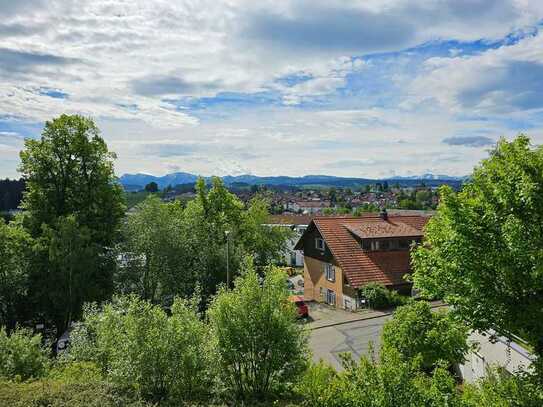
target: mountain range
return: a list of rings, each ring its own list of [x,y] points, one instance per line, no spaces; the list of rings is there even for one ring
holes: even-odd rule
[[[448,184],[455,187],[459,187],[467,177],[458,177],[443,175],[437,175],[429,173],[418,176],[397,176],[389,178],[378,179],[347,177],[342,177],[322,175],[307,175],[298,177],[282,176],[257,176],[248,174],[235,176],[225,176],[221,177],[226,185],[238,184],[259,185],[290,186],[307,186],[311,185],[320,186],[353,187],[387,181],[389,184],[397,183],[401,186],[410,186],[419,185],[422,181],[428,186],[438,186],[442,184]],[[169,185],[174,186],[182,184],[194,183],[198,179],[198,175],[184,172],[178,172],[160,176],[155,176],[141,173],[135,174],[124,174],[118,179],[126,190],[134,191],[143,189],[149,182],[156,182],[161,189]],[[203,177],[208,181],[211,177]]]

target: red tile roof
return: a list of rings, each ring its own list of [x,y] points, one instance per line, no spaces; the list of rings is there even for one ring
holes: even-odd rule
[[[363,239],[368,238],[404,237],[421,237],[423,234],[422,230],[396,219],[390,218],[386,221],[380,218],[370,218],[356,225],[344,225],[347,229],[357,236]]]
[[[344,272],[348,282],[353,288],[359,288],[370,282],[377,282],[386,285],[393,285],[405,283],[403,276],[410,271],[410,256],[409,251],[364,251],[356,237],[353,231],[361,231],[367,237],[412,237],[421,236],[424,227],[429,219],[428,216],[413,216],[389,215],[387,220],[383,220],[377,214],[361,217],[352,218],[338,217],[317,217],[312,220],[320,232],[338,264]]]

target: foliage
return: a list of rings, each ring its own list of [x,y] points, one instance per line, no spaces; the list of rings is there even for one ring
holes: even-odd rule
[[[170,317],[160,308],[134,296],[114,298],[113,302],[105,305],[101,311],[95,306],[87,306],[84,321],[73,331],[68,359],[76,361],[90,361],[96,363],[108,380],[122,386],[132,387],[144,398],[157,401],[167,399],[171,400],[196,399],[206,396],[210,391],[211,378],[210,369],[212,365],[207,347],[209,342],[208,331],[196,312],[197,298],[190,302],[176,299],[172,307]]]
[[[528,138],[521,135],[511,142],[501,140],[488,158],[475,168],[472,178],[458,194],[448,187],[441,187],[441,201],[436,215],[431,219],[426,228],[426,243],[413,252],[414,282],[423,295],[442,297],[453,306],[454,312],[470,323],[473,328],[483,330],[491,328],[506,332],[521,333],[536,349],[540,356],[543,352],[543,259],[541,248],[543,244],[543,151],[541,147],[531,150]]]
[[[517,375],[509,376],[499,370],[492,370],[487,373],[487,377],[478,381],[477,383],[464,386],[464,392],[463,397],[466,407],[538,407],[543,405],[543,387],[536,377],[525,373],[518,373]]]
[[[117,275],[118,288],[122,292],[135,292],[148,299],[159,302],[174,295],[190,296],[199,285],[205,301],[216,292],[217,285],[226,281],[227,255],[228,249],[228,264],[231,275],[237,274],[243,255],[251,255],[257,265],[263,266],[281,259],[291,232],[286,228],[268,226],[268,203],[258,196],[245,208],[242,202],[227,190],[219,178],[214,178],[209,192],[202,178],[196,185],[197,197],[184,208],[178,203],[162,203],[156,195],[149,197],[136,207],[137,211],[129,216],[123,229],[123,243],[120,247],[120,253],[123,258],[122,266]],[[229,231],[227,245],[226,235]]]
[[[158,192],[159,189],[157,183],[153,181],[153,182],[148,183],[145,187],[145,191],[150,193],[154,193]]]
[[[4,328],[0,327],[0,378],[10,379],[18,381],[41,377],[46,373],[49,362],[45,348],[41,345],[41,335],[33,335],[29,330],[19,328],[14,330],[9,336]]]
[[[400,295],[397,291],[387,289],[385,286],[379,283],[371,282],[361,288],[360,293],[364,297],[369,301],[369,306],[374,309],[383,309],[405,304],[411,299],[405,296]]]
[[[466,325],[453,319],[450,313],[444,310],[433,312],[428,303],[420,301],[398,308],[395,312],[393,318],[384,324],[382,336],[382,348],[384,353],[394,348],[402,358],[409,360],[420,358],[422,367],[426,370],[432,370],[443,360],[449,367],[464,360],[464,355],[470,350],[467,342],[468,330]]]
[[[308,356],[307,339],[302,329],[296,322],[296,316],[293,304],[288,301],[288,292],[285,286],[285,274],[276,268],[268,268],[262,287],[252,265],[248,261],[244,274],[236,280],[235,288],[230,291],[223,287],[213,301],[208,312],[216,343],[215,351],[218,356],[218,363],[225,382],[238,398],[251,397],[263,398],[273,392],[277,392],[294,381],[303,370]]]
[[[31,238],[22,228],[14,224],[6,225],[0,218],[0,326],[4,325],[10,329],[14,328],[17,320],[21,319],[22,311],[25,305],[25,298],[28,288],[28,278],[30,262],[30,256]]]
[[[455,387],[454,380],[444,367],[439,366],[428,376],[421,372],[415,362],[403,360],[397,352],[391,351],[381,357],[381,361],[377,363],[374,359],[363,356],[358,364],[350,358],[344,355],[344,371],[339,373],[321,363],[310,367],[301,381],[296,388],[303,398],[305,407],[352,407],[363,406],[367,407],[428,406],[440,406],[447,407],[460,406],[460,399]]]
[[[113,166],[115,154],[108,151],[105,141],[100,137],[98,129],[92,120],[78,115],[63,115],[46,123],[40,140],[29,139],[25,140],[25,150],[21,151],[21,164],[19,169],[26,181],[27,190],[24,199],[23,206],[29,213],[26,223],[33,235],[41,233],[41,224],[54,225],[58,217],[74,214],[78,223],[82,226],[87,226],[93,233],[93,240],[106,245],[110,243],[116,234],[118,224],[124,213],[124,206],[122,202],[122,189],[115,181]]]
[[[365,213],[372,213],[379,212],[380,209],[379,206],[373,203],[365,203],[361,206],[359,206],[353,211],[353,215],[359,217],[363,215]]]
[[[25,188],[25,182],[23,179],[15,180],[11,180],[6,178],[5,180],[0,180],[0,213],[6,211],[18,208],[20,203],[22,199],[23,192]]]
[[[145,191],[136,191],[138,192],[130,191],[131,192],[125,191],[124,194],[124,199],[126,203],[128,209],[130,209],[134,207],[144,201],[150,194],[149,192]]]
[[[119,251],[123,260],[116,277],[118,289],[121,293],[133,292],[139,294],[142,298],[156,302],[171,294],[189,294],[194,287],[194,277],[189,269],[183,270],[183,254],[186,249],[183,244],[183,239],[187,237],[181,227],[182,217],[182,208],[176,203],[163,203],[156,195],[150,195],[140,204],[136,207],[137,211],[128,217],[122,229],[124,239]],[[189,284],[189,288],[181,288],[182,283]]]
[[[44,379],[44,380],[19,383],[0,381],[0,406],[13,407],[43,406],[52,407],[153,407],[141,401],[134,395],[122,388],[106,382],[65,382],[61,380]]]
[[[42,316],[47,322],[52,321],[56,326],[58,336],[66,329],[71,318],[79,315],[82,302],[108,298],[111,294],[113,261],[109,250],[117,240],[120,221],[125,214],[121,187],[117,184],[113,169],[114,154],[110,152],[92,120],[78,115],[63,115],[46,123],[40,140],[29,139],[25,141],[25,150],[20,152],[21,161],[20,170],[26,182],[26,191],[22,205],[25,210],[19,220],[32,237],[38,240],[33,248],[32,272],[29,278],[29,301],[32,307],[28,317]],[[69,287],[76,288],[78,297],[64,298]],[[62,259],[70,251],[70,258]],[[94,284],[87,285],[90,280]]]
[[[269,217],[269,204],[264,198],[257,196],[252,199],[247,210],[243,212],[243,219],[239,233],[245,252],[253,256],[255,265],[263,266],[277,262],[281,259],[286,250],[287,241],[294,236],[290,229],[282,227],[275,227],[267,225]]]

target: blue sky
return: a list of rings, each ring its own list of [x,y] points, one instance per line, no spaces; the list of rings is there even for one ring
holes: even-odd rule
[[[295,0],[164,0],[148,1],[93,0],[0,0],[0,159],[0,177],[17,176],[18,155],[25,138],[38,137],[45,121],[63,113],[79,113],[95,118],[110,148],[117,153],[116,173],[143,172],[159,175],[175,171],[223,175],[229,174],[286,175],[323,174],[371,177],[431,173],[457,175],[467,175],[499,137],[511,138],[523,131],[537,144],[543,143],[543,2],[526,0]]]

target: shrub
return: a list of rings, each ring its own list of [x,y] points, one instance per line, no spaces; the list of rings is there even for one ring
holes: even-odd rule
[[[74,383],[68,383],[58,380],[42,380],[19,383],[0,381],[0,407],[27,407],[31,406],[64,407],[153,407],[141,401],[133,394],[117,386],[102,382]]]
[[[486,378],[480,380],[474,384],[465,385],[463,397],[464,402],[467,407],[507,407],[511,406],[534,407],[538,407],[543,405],[543,387],[537,377],[524,373],[519,373],[513,376],[509,376],[498,369],[489,371]]]
[[[296,323],[296,314],[293,304],[288,301],[288,293],[284,283],[286,275],[277,268],[268,268],[262,287],[252,264],[248,263],[244,275],[236,280],[235,288],[230,291],[223,287],[213,301],[209,310],[209,316],[215,338],[219,365],[226,384],[238,398],[254,397],[262,398],[293,382],[305,368],[308,356],[307,339],[301,326]]]
[[[71,348],[68,358],[77,361],[91,361],[96,363],[106,377],[115,384],[134,387],[142,397],[151,400],[191,400],[205,397],[210,391],[212,378],[210,374],[211,362],[208,350],[208,331],[196,312],[196,300],[189,302],[176,299],[172,307],[172,316],[168,317],[162,309],[135,296],[117,298],[101,310],[94,307],[87,308],[84,320],[73,332]]]
[[[311,366],[296,389],[304,399],[304,405],[308,407],[395,407],[399,406],[406,407],[433,406],[453,407],[460,406],[460,400],[456,390],[454,380],[444,367],[438,367],[429,376],[421,372],[416,361],[407,361],[402,359],[398,352],[391,351],[379,362],[364,355],[358,364],[349,357],[344,357],[343,365],[345,369],[342,373],[335,374],[332,369],[320,364]]]
[[[49,362],[46,349],[42,346],[41,339],[41,335],[33,335],[31,331],[27,329],[18,328],[8,335],[5,328],[0,328],[0,378],[20,380],[26,380],[30,378],[37,378],[43,376],[47,370]]]
[[[374,309],[383,309],[406,304],[411,299],[408,297],[400,295],[397,291],[389,290],[381,284],[372,282],[363,287],[360,291],[360,294],[366,298],[369,302],[369,306]]]
[[[385,323],[382,335],[382,352],[392,349],[396,350],[405,359],[421,358],[422,368],[429,370],[435,368],[440,360],[444,361],[449,365],[462,362],[469,349],[467,341],[468,329],[466,325],[453,319],[448,311],[442,310],[433,312],[428,303],[421,301],[397,308],[393,318]]]

